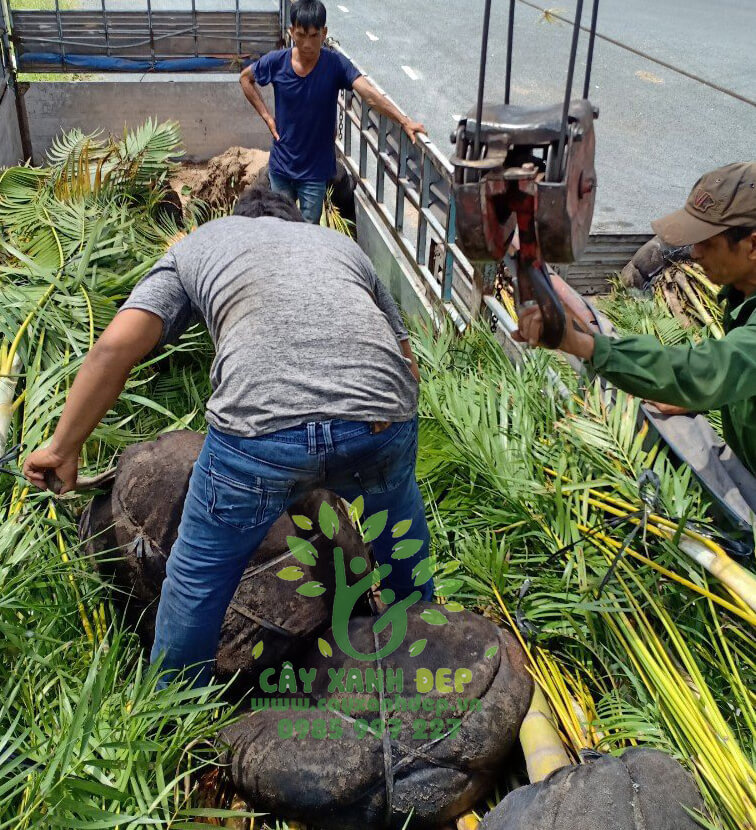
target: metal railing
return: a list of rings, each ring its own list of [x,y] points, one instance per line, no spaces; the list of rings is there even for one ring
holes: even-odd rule
[[[386,117],[373,112],[355,91],[342,92],[339,101],[339,127],[337,147],[344,163],[366,193],[385,226],[422,282],[428,296],[446,305],[448,310],[468,321],[478,313],[481,299],[475,285],[474,268],[455,242],[455,209],[452,194],[453,167],[433,143],[421,135],[414,146],[404,131]],[[371,79],[371,83],[382,93],[386,93]]]
[[[517,325],[506,309],[484,285],[493,285],[494,276],[477,270],[456,243],[455,202],[453,196],[453,166],[427,137],[418,135],[416,144],[391,120],[372,111],[354,90],[340,94],[337,149],[348,170],[353,176],[419,279],[431,303],[441,303],[460,329],[482,315],[490,321],[505,352],[513,359],[521,360],[521,347],[511,339]],[[384,90],[371,78],[371,83],[384,95]],[[402,108],[387,95],[401,113]]]

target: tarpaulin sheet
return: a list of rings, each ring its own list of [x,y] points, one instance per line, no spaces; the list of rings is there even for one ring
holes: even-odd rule
[[[34,66],[47,65],[70,69],[90,71],[149,72],[147,71],[182,72],[223,69],[230,65],[230,61],[222,58],[206,57],[175,58],[154,60],[135,60],[115,57],[67,54],[63,56],[57,53],[31,52],[20,55],[19,65],[22,70],[26,66]]]

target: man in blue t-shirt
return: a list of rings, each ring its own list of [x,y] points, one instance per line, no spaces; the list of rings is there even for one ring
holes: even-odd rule
[[[354,89],[368,105],[398,123],[415,143],[417,133],[426,133],[424,126],[403,115],[386,97],[378,92],[350,61],[338,52],[323,48],[327,35],[325,6],[318,0],[300,0],[291,7],[291,35],[293,48],[269,53],[243,71],[240,80],[245,96],[266,123],[274,139],[269,168],[272,189],[298,200],[301,211],[307,221],[319,224],[327,184],[336,174],[335,139],[338,94],[340,90]],[[274,85],[276,118],[269,113],[257,86]]]

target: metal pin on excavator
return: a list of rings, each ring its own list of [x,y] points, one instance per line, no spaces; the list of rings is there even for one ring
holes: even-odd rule
[[[533,108],[510,104],[511,74],[515,0],[510,0],[505,98],[504,104],[483,104],[491,7],[491,0],[486,0],[477,107],[465,118],[461,119],[453,139],[456,149],[454,154],[457,243],[473,263],[499,263],[509,251],[516,230],[519,234],[519,248],[516,258],[515,290],[518,308],[538,304],[544,319],[543,344],[555,348],[563,341],[565,313],[546,266],[546,261],[569,264],[579,258],[587,243],[594,209],[596,187],[594,122],[599,112],[587,101],[599,0],[594,0],[583,99],[571,100],[583,1],[577,2],[564,100],[552,106]]]

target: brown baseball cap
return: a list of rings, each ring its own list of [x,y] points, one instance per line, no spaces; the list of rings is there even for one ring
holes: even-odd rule
[[[677,246],[692,245],[706,240],[730,228],[737,227],[756,227],[756,162],[744,162],[727,165],[702,176],[694,187],[683,209],[652,222],[653,231],[667,244]]]

